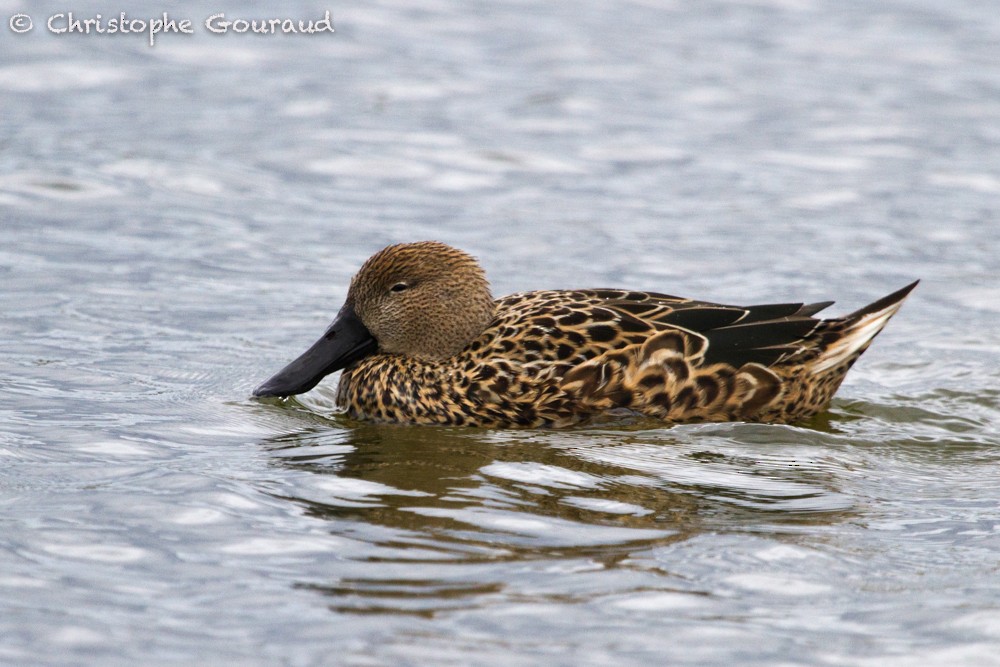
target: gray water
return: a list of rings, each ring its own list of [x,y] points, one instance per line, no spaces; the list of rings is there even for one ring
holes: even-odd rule
[[[252,12],[233,2],[188,2],[181,10],[137,0],[121,6],[0,1],[0,633],[1,664],[572,665],[1000,665],[1000,17],[993,2],[789,0],[680,2],[462,3],[438,0],[329,5],[298,3]],[[844,314],[919,277],[923,283],[851,373],[828,414],[801,426],[608,423],[564,431],[515,431],[371,426],[347,421],[332,408],[333,378],[297,402],[255,403],[249,391],[317,338],[338,308],[362,259],[388,243],[427,238],[446,240],[481,257],[497,294],[533,288],[626,286],[734,303],[837,299],[831,314]],[[191,18],[195,35],[166,34],[150,48],[142,35],[51,34],[46,17],[70,10],[80,15]],[[337,32],[323,35],[212,35],[201,24],[210,15],[319,19],[330,8]],[[34,31],[15,35],[6,22],[19,11],[32,15]]]

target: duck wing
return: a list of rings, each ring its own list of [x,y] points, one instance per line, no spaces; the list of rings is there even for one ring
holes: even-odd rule
[[[624,320],[637,319],[657,330],[678,329],[697,334],[707,341],[702,364],[725,363],[738,368],[750,362],[768,366],[801,354],[815,346],[810,338],[822,321],[812,316],[834,302],[765,304],[746,306],[733,306],[677,297],[660,293],[603,289],[577,291],[579,301],[586,300],[619,313]]]

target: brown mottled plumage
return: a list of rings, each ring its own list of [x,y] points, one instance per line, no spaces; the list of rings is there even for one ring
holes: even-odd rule
[[[620,409],[671,422],[712,421],[792,422],[806,419],[826,408],[848,370],[900,306],[916,282],[846,317],[820,321],[812,316],[832,303],[727,306],[647,292],[607,289],[525,292],[493,300],[483,271],[473,257],[439,242],[391,245],[368,259],[353,279],[344,306],[322,339],[254,392],[258,396],[286,396],[310,390],[328,373],[344,368],[336,400],[354,418],[383,422],[491,426],[567,426]]]

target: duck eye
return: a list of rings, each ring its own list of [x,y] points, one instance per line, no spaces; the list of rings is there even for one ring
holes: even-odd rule
[[[393,285],[390,289],[393,292],[397,293],[405,291],[409,287],[405,282],[400,282]]]

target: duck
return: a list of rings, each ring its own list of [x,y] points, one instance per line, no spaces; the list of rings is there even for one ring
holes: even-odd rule
[[[669,424],[732,421],[788,424],[805,421],[827,409],[846,374],[919,282],[914,282],[846,316],[822,320],[814,316],[834,302],[732,306],[644,291],[611,288],[528,291],[494,299],[484,270],[472,255],[435,240],[391,245],[370,256],[351,281],[344,304],[319,340],[253,391],[254,397],[283,399],[310,391],[333,372],[341,371],[335,404],[352,419],[379,423],[513,428],[566,427],[616,415],[637,415]]]

